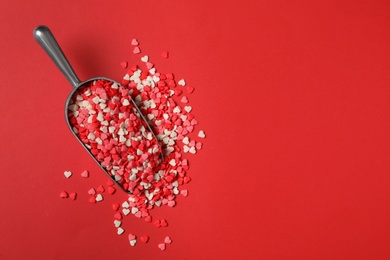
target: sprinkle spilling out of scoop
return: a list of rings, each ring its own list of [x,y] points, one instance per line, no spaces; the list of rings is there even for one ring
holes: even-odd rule
[[[89,202],[94,203],[104,201],[103,194],[124,194],[116,192],[114,181],[129,193],[125,201],[121,203],[113,203],[111,207],[114,212],[114,226],[119,236],[125,232],[122,224],[127,215],[131,215],[137,218],[143,218],[146,223],[151,223],[157,228],[168,227],[168,222],[164,219],[158,219],[154,220],[150,214],[151,208],[164,206],[175,207],[177,195],[188,197],[189,191],[181,187],[192,180],[188,175],[189,165],[188,154],[196,154],[203,146],[199,139],[206,137],[205,131],[197,129],[199,123],[194,117],[189,95],[194,92],[194,88],[188,85],[184,79],[176,80],[173,73],[160,73],[148,55],[144,55],[140,58],[141,66],[135,65],[129,65],[125,60],[119,64],[126,72],[120,85],[106,80],[99,80],[90,82],[77,90],[71,98],[68,108],[68,118],[73,131],[85,146],[110,176],[106,188],[102,185],[88,190]],[[172,239],[167,235],[162,243],[157,244],[159,249],[166,250],[167,244],[172,244]],[[134,55],[141,53],[138,40],[133,39],[131,43]],[[137,236],[130,233],[127,238],[131,246],[135,246],[137,242]],[[60,193],[60,198],[72,198],[72,194],[65,191]],[[143,235],[138,238],[144,243],[148,243],[150,239],[148,235]],[[164,51],[160,54],[166,60],[169,56],[168,51]],[[86,178],[90,177],[88,171],[83,171],[80,176]],[[64,175],[68,178],[73,174],[67,170]],[[164,155],[162,162],[160,155],[161,151]],[[140,112],[147,122],[141,119]],[[139,107],[138,111],[133,104]]]

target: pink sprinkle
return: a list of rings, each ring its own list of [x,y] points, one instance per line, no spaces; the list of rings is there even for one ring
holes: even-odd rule
[[[165,250],[166,246],[165,243],[160,243],[159,245],[158,243],[158,248],[162,250]]]
[[[139,47],[138,46],[134,48],[133,51],[134,54],[139,54],[141,51]]]
[[[188,98],[184,96],[183,96],[181,100],[181,102],[186,104],[187,102],[188,104]]]
[[[150,62],[146,62],[146,66],[148,70],[149,68],[149,70],[153,68],[154,64]]]
[[[171,238],[168,236],[166,238],[165,236],[164,243],[169,244],[173,243],[172,242]]]
[[[169,203],[167,203],[169,207],[174,207],[176,204],[177,203],[173,200],[169,201],[167,202]]]
[[[136,236],[135,235],[130,233],[128,236],[128,239],[131,240],[136,239]]]
[[[96,193],[95,189],[93,188],[91,188],[88,192],[89,195],[95,195]]]
[[[181,190],[180,193],[182,195],[185,197],[189,196],[188,195],[188,190]]]
[[[81,177],[86,178],[90,177],[89,176],[89,172],[86,170],[81,173]]]
[[[131,44],[131,45],[136,46],[140,43],[135,39],[132,39]]]

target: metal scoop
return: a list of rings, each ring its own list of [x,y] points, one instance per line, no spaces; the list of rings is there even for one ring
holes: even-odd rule
[[[120,84],[111,79],[104,77],[97,77],[89,79],[83,82],[79,80],[51,32],[47,26],[39,26],[34,29],[33,34],[35,39],[57,66],[73,87],[72,91],[68,96],[65,107],[65,116],[67,124],[74,135],[104,172],[125,192],[130,194],[133,192],[129,189],[125,189],[118,181],[114,175],[109,173],[105,167],[98,161],[88,148],[74,131],[70,122],[69,121],[69,115],[68,108],[73,96],[79,88],[96,81],[101,80],[109,81],[120,86]],[[157,165],[163,161],[163,154],[157,139],[150,126],[133,100],[130,97],[133,107],[137,110],[139,118],[136,120],[142,120],[154,138],[157,142],[159,150],[154,158],[159,158],[154,162],[152,162],[153,165]],[[134,172],[133,177],[134,179]]]

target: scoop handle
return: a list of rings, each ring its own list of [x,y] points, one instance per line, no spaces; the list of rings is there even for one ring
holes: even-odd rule
[[[42,25],[37,27],[33,30],[33,35],[35,39],[48,55],[56,65],[71,84],[75,89],[81,83],[61,49],[51,31],[47,26]]]

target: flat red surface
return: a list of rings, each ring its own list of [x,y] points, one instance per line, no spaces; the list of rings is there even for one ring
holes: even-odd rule
[[[390,19],[390,4],[386,1],[218,1],[149,0],[102,1],[22,1],[0,0],[0,76],[1,80],[0,177],[0,259],[301,259],[390,259],[390,119]],[[63,114],[65,101],[72,88],[32,38],[32,29],[39,24],[46,24],[51,28],[81,79],[100,75],[119,80],[124,76],[120,61],[138,62],[140,57],[131,53],[130,39],[137,37],[143,54],[148,54],[161,72],[172,72],[196,88],[190,99],[194,114],[207,134],[202,152],[190,157],[191,168],[189,173],[193,180],[187,187],[191,194],[186,198],[180,197],[176,208],[162,208],[151,212],[155,217],[168,219],[169,227],[160,229],[133,217],[125,218],[125,230],[139,235],[148,234],[151,238],[148,244],[138,243],[136,247],[130,247],[125,235],[117,236],[114,228],[111,203],[123,201],[126,195],[118,193],[97,204],[89,204],[87,190],[105,183],[107,179],[67,129]],[[76,201],[60,199],[58,194],[63,190],[80,192]],[[174,242],[163,253],[156,246],[168,234]],[[86,168],[91,171],[91,177],[85,180],[77,175]],[[164,49],[170,51],[170,58],[166,61],[159,56]],[[74,176],[67,180],[63,175],[64,170],[73,170]]]

